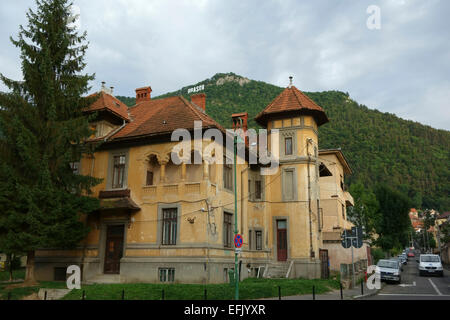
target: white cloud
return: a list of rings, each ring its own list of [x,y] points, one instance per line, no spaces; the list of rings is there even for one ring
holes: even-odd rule
[[[287,87],[289,75],[294,75],[294,85],[305,91],[340,90],[349,92],[354,99],[371,107],[442,128],[450,129],[448,105],[448,75],[450,71],[450,44],[448,40],[450,25],[446,15],[450,8],[449,2],[444,0],[407,0],[366,0],[351,3],[331,0],[304,2],[289,0],[257,1],[170,0],[94,0],[74,0],[81,12],[82,30],[87,30],[90,43],[87,58],[87,72],[96,73],[97,79],[92,88],[97,89],[102,80],[115,87],[116,94],[132,96],[136,87],[151,85],[155,95],[178,89],[210,77],[218,72],[234,72],[250,78]],[[20,77],[19,52],[9,43],[8,36],[17,34],[19,24],[25,24],[25,12],[28,6],[34,6],[34,0],[5,2],[0,13],[0,71],[13,78]],[[381,30],[367,30],[367,7],[372,4],[380,5],[382,22]],[[423,112],[425,104],[434,106],[431,112]]]

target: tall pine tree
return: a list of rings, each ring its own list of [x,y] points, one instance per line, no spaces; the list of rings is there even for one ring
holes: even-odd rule
[[[9,92],[0,94],[0,180],[0,250],[9,253],[23,252],[27,254],[27,266],[26,281],[34,282],[34,262],[35,250],[43,248],[56,248],[67,249],[75,247],[87,235],[88,229],[83,222],[83,216],[98,208],[98,200],[92,197],[90,189],[101,181],[92,177],[75,174],[71,167],[71,163],[78,161],[86,150],[86,140],[91,134],[88,119],[82,112],[93,100],[82,97],[89,91],[88,83],[95,76],[81,73],[86,65],[84,58],[87,48],[86,31],[80,36],[71,24],[71,4],[66,0],[36,0],[36,11],[30,9],[27,14],[28,22],[27,29],[20,25],[18,39],[11,38],[12,43],[20,49],[22,70],[24,81],[14,81],[0,74],[0,80],[9,88]]]

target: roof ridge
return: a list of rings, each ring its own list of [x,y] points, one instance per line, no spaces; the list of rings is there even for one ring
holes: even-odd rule
[[[217,122],[205,113],[201,112],[195,108],[194,107],[187,99],[182,96],[177,96],[182,100],[184,104],[188,106],[190,110],[194,112],[203,122],[204,118],[209,121],[209,122],[217,126],[220,126]]]
[[[317,106],[321,108],[322,109],[323,109],[322,107],[312,100],[309,96],[299,89],[294,86],[291,86],[294,88],[304,97],[312,103]],[[298,100],[297,92],[294,89],[294,93],[296,96]]]

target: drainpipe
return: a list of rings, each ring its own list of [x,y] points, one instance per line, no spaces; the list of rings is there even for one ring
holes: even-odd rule
[[[241,171],[241,232],[243,235],[244,231],[244,221],[243,217],[244,207],[244,200],[243,202],[244,194],[243,196],[244,185],[243,174],[251,167],[247,166],[244,170]],[[249,196],[249,191],[248,194]]]
[[[314,258],[314,253],[312,241],[313,236],[312,235],[312,218],[311,199],[311,190],[310,171],[310,166],[311,158],[309,152],[309,144],[311,140],[311,138],[307,139],[307,143],[308,167],[308,171],[307,169],[308,175],[308,201],[309,215],[309,219],[310,239],[310,258]]]

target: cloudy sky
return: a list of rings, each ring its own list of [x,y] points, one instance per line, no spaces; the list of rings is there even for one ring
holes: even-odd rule
[[[450,130],[450,2],[446,0],[320,0],[314,1],[279,0],[73,0],[79,8],[81,30],[87,30],[90,45],[87,57],[87,72],[97,74],[92,90],[99,90],[101,80],[116,88],[114,94],[133,96],[135,88],[151,84],[154,96],[199,82],[219,72],[229,72],[281,86],[287,86],[289,74],[294,76],[294,83],[300,90],[309,91],[340,90],[349,93],[353,99],[372,108],[442,129]],[[28,7],[35,8],[34,0],[1,1],[0,18],[0,73],[15,79],[21,79],[19,52],[9,41],[9,36],[17,36],[19,24],[26,24],[25,13]],[[380,7],[381,28],[369,30],[366,22],[374,12],[366,13],[370,4]],[[6,89],[0,83],[0,90]]]

